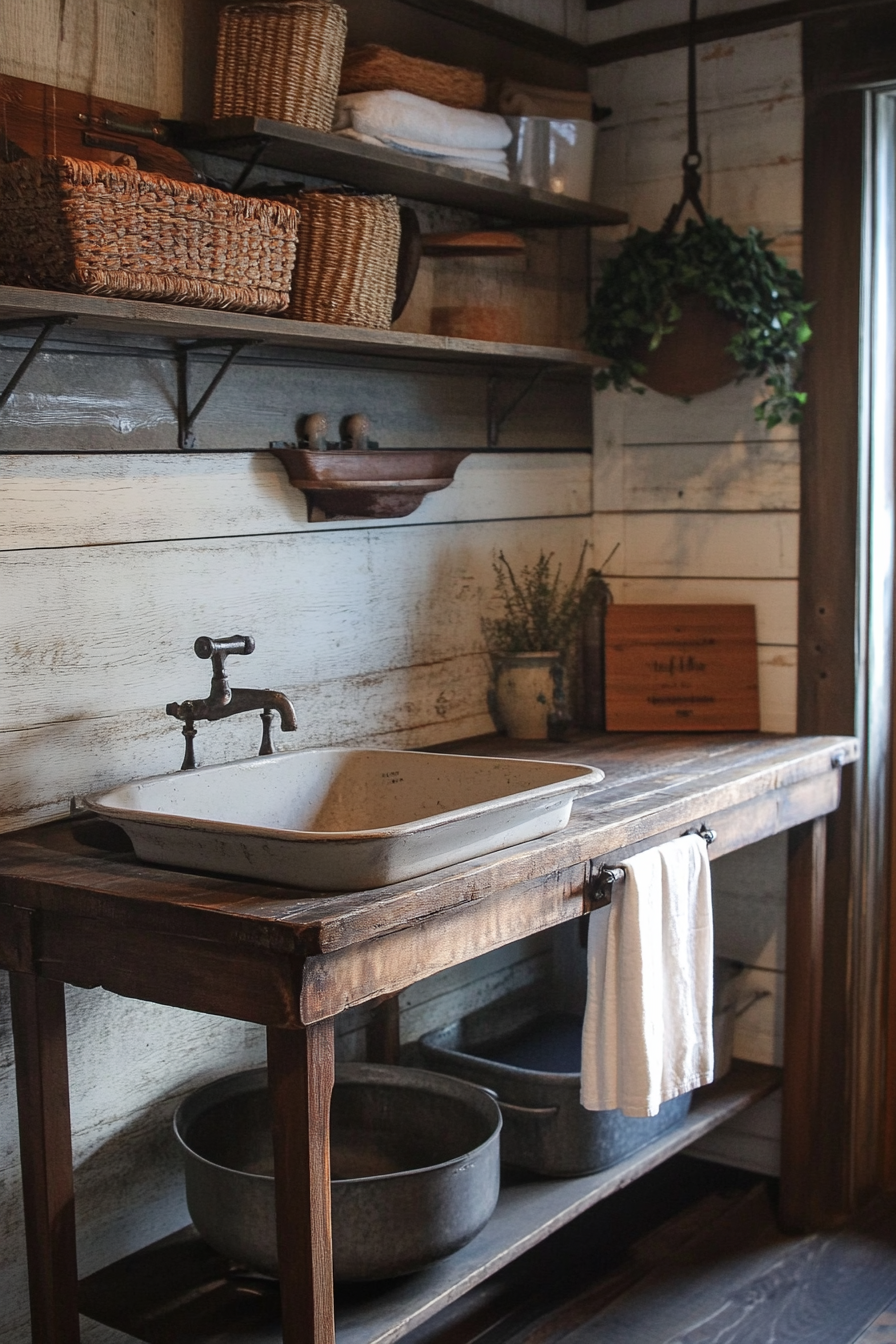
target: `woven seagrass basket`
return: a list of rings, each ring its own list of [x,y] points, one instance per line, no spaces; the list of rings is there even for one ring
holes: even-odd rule
[[[0,279],[1,283],[270,314],[285,311],[289,300],[299,224],[298,210],[283,204],[242,197],[159,175],[93,162],[58,157],[25,159],[0,167]]]
[[[258,3],[227,6],[220,15],[214,95],[214,117],[260,116],[322,131],[331,130],[345,42],[347,23],[346,11],[338,5],[314,0],[298,0],[292,3]]]
[[[343,64],[339,87],[340,94],[396,89],[430,99],[452,107],[467,109],[481,109],[486,101],[486,78],[481,73],[419,58],[409,57],[386,46],[368,44],[347,52]]]
[[[293,295],[288,316],[302,320],[381,329],[390,328],[395,295],[401,230],[399,207],[395,196],[346,194],[323,191],[306,193],[295,199],[302,212]]]

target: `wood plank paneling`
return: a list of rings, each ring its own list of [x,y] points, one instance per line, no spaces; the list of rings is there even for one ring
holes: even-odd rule
[[[683,518],[674,514],[651,513],[599,514],[595,520],[595,552],[605,556],[618,539],[622,544],[607,568],[607,573],[634,577],[794,579],[797,574],[799,515],[791,512],[745,513],[692,513]]]
[[[797,511],[799,507],[799,442],[767,440],[753,443],[697,444],[686,443],[650,446],[626,446],[623,450],[623,508],[634,511]]]
[[[474,455],[461,464],[452,487],[428,497],[417,512],[407,519],[308,524],[305,495],[291,486],[281,465],[270,454],[238,454],[18,455],[0,454],[0,551],[217,537],[350,530],[507,518],[543,517],[590,513],[590,463],[587,455]]]
[[[7,0],[0,14],[0,68],[4,73],[114,99],[159,111],[165,116],[179,117],[182,104],[182,5],[175,0],[130,0],[126,5],[114,0]]]
[[[288,747],[359,741],[417,746],[492,730],[484,699],[489,675],[479,626],[493,587],[492,552],[502,546],[511,557],[552,549],[572,570],[588,525],[585,520],[573,518],[494,523],[491,527],[427,527],[254,537],[9,552],[0,558],[5,593],[0,622],[9,632],[8,654],[0,670],[0,734],[4,743],[2,777],[6,829],[58,812],[70,795],[139,774],[168,771],[177,762],[179,734],[162,709],[170,699],[204,691],[209,670],[191,652],[197,634],[243,628],[259,640],[253,661],[240,669],[241,683],[278,686],[296,701],[300,731]],[[258,719],[249,714],[199,730],[199,759],[208,763],[257,751]],[[32,620],[38,594],[40,625]],[[377,620],[358,616],[376,610]]]
[[[335,440],[341,416],[361,410],[372,420],[373,436],[386,447],[486,447],[487,374],[448,366],[387,370],[360,359],[350,370],[329,367],[325,361],[303,364],[266,357],[235,364],[196,423],[198,446],[219,451],[267,447],[271,440],[295,440],[298,416],[321,410],[330,418],[330,438]],[[169,356],[152,347],[148,358],[129,357],[134,345],[112,337],[98,337],[84,353],[67,339],[39,357],[4,409],[0,441],[7,450],[35,452],[53,451],[173,452],[177,447],[175,368]],[[500,447],[590,449],[590,398],[587,376],[575,381],[545,378],[502,428]],[[26,347],[9,337],[0,350],[0,380],[14,371]],[[198,359],[191,380],[191,399],[204,388],[219,362]],[[502,401],[522,390],[532,370],[502,378]]]

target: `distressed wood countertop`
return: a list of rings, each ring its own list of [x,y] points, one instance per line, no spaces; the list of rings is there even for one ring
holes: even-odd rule
[[[695,736],[607,734],[580,738],[568,744],[516,743],[497,737],[450,745],[456,752],[578,760],[602,767],[607,776],[594,792],[576,802],[569,827],[547,838],[506,849],[400,884],[369,891],[332,895],[145,866],[130,851],[108,852],[105,823],[56,822],[13,835],[0,843],[0,964],[83,985],[100,985],[119,993],[281,1026],[320,1021],[349,1007],[396,991],[438,970],[588,911],[585,884],[591,862],[615,862],[705,821],[717,831],[714,857],[832,811],[838,804],[840,767],[856,759],[857,743],[850,737]]]

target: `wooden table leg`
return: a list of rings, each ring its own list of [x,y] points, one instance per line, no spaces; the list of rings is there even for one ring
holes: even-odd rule
[[[826,833],[826,816],[793,828],[789,834],[789,848],[785,1006],[780,1221],[788,1231],[810,1230],[825,1221],[818,1201],[820,1180],[818,1133],[826,1121],[821,1083],[822,1007]]]
[[[400,1063],[400,1024],[399,997],[396,993],[385,996],[377,1002],[373,1009],[367,1030],[367,1061],[396,1066]]]
[[[333,1295],[330,1187],[329,1110],[334,1077],[334,1020],[328,1019],[299,1030],[268,1028],[267,1041],[269,1087],[272,1101],[278,1247],[280,1261],[283,1344],[333,1344],[335,1337]]]
[[[77,1298],[78,1290],[64,985],[29,973],[9,972],[10,983],[22,1177],[33,1344],[77,1344],[80,1338]]]

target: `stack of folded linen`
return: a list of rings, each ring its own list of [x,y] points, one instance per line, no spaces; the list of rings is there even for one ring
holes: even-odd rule
[[[414,154],[436,162],[480,172],[507,180],[509,176],[506,149],[512,134],[506,120],[495,114],[453,108],[403,91],[390,90],[347,94],[337,98],[333,129],[336,133],[362,142]]]

